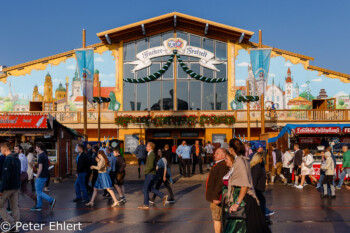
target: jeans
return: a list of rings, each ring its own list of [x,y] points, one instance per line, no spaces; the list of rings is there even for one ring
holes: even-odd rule
[[[171,165],[169,165],[167,171],[168,176],[169,174],[169,182],[172,183],[173,183],[172,175],[171,170]]]
[[[350,175],[350,168],[347,168],[343,170],[340,177],[340,180],[337,186],[338,188],[342,188],[341,187],[344,181],[346,174]]]
[[[85,184],[87,173],[85,172],[83,173],[79,173],[77,174],[78,176],[76,180],[75,185],[76,198],[81,199],[81,191],[83,194],[83,196],[85,200],[89,200],[88,193],[87,195],[86,182]]]
[[[44,188],[48,178],[36,178],[35,181],[35,186],[37,197],[37,203],[36,207],[41,208],[42,206],[42,199],[46,200],[47,201],[51,204],[53,202],[54,198],[50,197],[50,196],[43,192],[43,188]]]
[[[149,205],[149,193],[150,191],[155,194],[162,198],[164,197],[164,194],[158,190],[153,187],[156,176],[157,175],[150,174],[146,174],[145,177],[144,186],[143,184],[144,201],[144,205]]]

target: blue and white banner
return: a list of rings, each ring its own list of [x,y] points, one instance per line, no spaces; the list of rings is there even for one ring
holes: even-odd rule
[[[259,89],[259,95],[263,94],[265,87],[264,87],[268,77],[270,59],[271,51],[271,49],[267,49],[263,48],[265,49],[250,49],[250,54],[252,70],[255,78],[258,82],[263,84],[261,88],[257,88]]]
[[[82,81],[83,96],[86,96],[87,100],[92,104],[93,94],[93,86],[94,66],[94,53],[93,49],[77,49],[79,50],[75,50],[75,52],[77,63],[80,78]]]

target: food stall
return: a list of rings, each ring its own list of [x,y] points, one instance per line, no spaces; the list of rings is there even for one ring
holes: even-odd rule
[[[288,147],[293,147],[294,144],[299,144],[300,149],[308,148],[314,156],[314,177],[319,178],[320,173],[320,169],[322,160],[320,152],[326,149],[326,147],[331,146],[336,159],[336,178],[339,179],[341,171],[342,163],[342,146],[345,144],[350,144],[350,124],[313,124],[301,125],[287,124],[276,137],[268,139],[268,143],[276,143],[279,148],[284,152]],[[288,143],[282,143],[282,138],[286,136],[288,134]]]
[[[5,142],[9,142],[12,146],[21,145],[26,152],[31,146],[35,146],[36,143],[40,142],[44,143],[51,165],[54,165],[54,168],[50,170],[51,177],[63,177],[72,173],[72,158],[76,142],[77,143],[81,143],[81,135],[76,131],[66,127],[54,119],[51,115],[41,114],[0,114],[0,143]]]

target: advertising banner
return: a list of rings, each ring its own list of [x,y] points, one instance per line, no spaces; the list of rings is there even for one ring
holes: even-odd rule
[[[296,128],[295,129],[295,133],[298,134],[339,134],[341,131],[340,127],[298,127]]]
[[[47,129],[47,116],[39,115],[1,115],[0,118],[0,128],[4,129],[5,128],[11,129],[18,128],[27,129],[25,128],[36,129]]]
[[[87,100],[92,104],[93,94],[93,86],[94,66],[94,50],[92,49],[81,49],[75,51],[77,64],[80,77],[83,82],[82,83],[83,95],[86,96]]]

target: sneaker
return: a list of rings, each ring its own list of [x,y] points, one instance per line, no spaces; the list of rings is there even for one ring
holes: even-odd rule
[[[155,202],[150,200],[149,199],[149,204],[152,205],[154,205]]]
[[[303,189],[304,186],[298,185],[299,186],[294,186],[299,189]]]
[[[120,201],[124,203],[126,202],[126,198],[124,196],[120,198]]]
[[[80,198],[76,198],[72,201],[75,202],[81,202],[83,200]]]
[[[175,202],[175,200],[169,200],[168,199],[167,204],[174,204]]]
[[[9,214],[12,214],[14,212],[10,209],[8,208],[6,209]]]
[[[337,186],[336,185],[336,189],[340,190],[342,188]]]
[[[83,199],[79,202],[84,203],[88,203],[90,201],[86,199]]]
[[[49,189],[45,187],[43,191],[47,192],[51,191]]]
[[[150,208],[149,205],[142,205],[138,207],[138,209],[147,210],[151,209]]]
[[[42,208],[41,207],[37,207],[35,206],[31,208],[30,211],[42,211]]]
[[[163,198],[163,205],[164,207],[167,203],[168,195],[165,195]]]
[[[265,213],[265,217],[271,216],[275,214],[275,212],[270,210],[269,209],[267,213]]]
[[[56,201],[55,197],[52,202],[50,204],[50,211],[52,211],[55,205]]]

